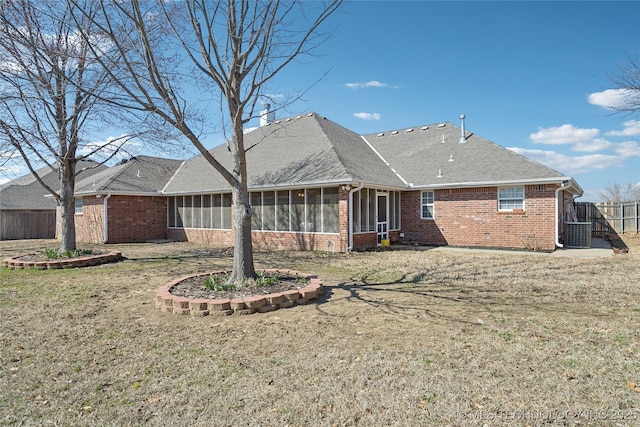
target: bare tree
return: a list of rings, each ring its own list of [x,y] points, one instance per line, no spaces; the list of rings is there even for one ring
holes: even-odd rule
[[[75,180],[82,171],[75,168],[79,161],[89,159],[107,161],[121,151],[133,135],[127,134],[114,138],[103,144],[95,144],[88,137],[103,131],[109,122],[119,114],[110,104],[101,101],[101,95],[111,83],[112,76],[98,65],[90,44],[99,45],[109,40],[93,35],[90,17],[97,11],[97,1],[83,0],[83,7],[87,15],[79,20],[70,14],[71,8],[66,3],[55,0],[12,0],[0,2],[0,151],[4,159],[14,159],[18,155],[39,182],[57,202],[61,216],[61,252],[76,249],[75,225],[74,215],[75,207],[74,194]],[[59,173],[60,185],[57,189],[49,186],[36,174],[36,168],[47,164]]]
[[[640,111],[640,63],[637,57],[629,55],[625,64],[619,67],[617,72],[608,74],[609,79],[613,84],[619,98],[608,107],[618,112],[625,113],[635,113]]]
[[[123,2],[116,0],[104,3],[100,20],[101,30],[111,38],[121,57],[118,63],[102,62],[107,70],[124,70],[128,79],[117,79],[124,96],[118,99],[122,106],[152,112],[179,131],[229,184],[232,190],[234,245],[233,271],[229,281],[241,284],[244,279],[255,277],[251,236],[251,208],[248,190],[246,152],[243,128],[256,115],[259,103],[267,97],[267,84],[295,59],[311,53],[327,37],[318,30],[341,5],[342,0],[319,2],[264,0],[186,0],[179,2],[168,2],[161,0]],[[206,127],[203,121],[215,115],[219,116],[222,127],[230,130],[227,139],[233,167],[227,168],[206,149],[203,137]],[[201,97],[193,94],[208,90],[203,98],[210,101],[210,106],[200,107]]]
[[[623,184],[615,183],[608,186],[599,194],[603,201],[608,202],[624,202],[640,200],[640,183],[631,183]]]

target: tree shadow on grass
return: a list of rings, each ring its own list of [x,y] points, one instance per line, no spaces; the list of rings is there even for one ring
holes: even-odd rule
[[[339,298],[347,301],[364,303],[384,313],[408,317],[423,315],[435,319],[441,319],[461,324],[481,324],[481,316],[494,316],[499,313],[513,313],[514,309],[533,310],[544,312],[554,312],[595,317],[606,317],[606,314],[587,311],[572,310],[566,307],[550,305],[544,302],[535,302],[536,290],[530,288],[530,296],[515,297],[500,289],[498,283],[490,287],[479,287],[443,282],[438,282],[434,279],[424,282],[429,273],[418,273],[409,277],[405,274],[393,281],[369,282],[365,277],[362,281],[341,282],[333,286],[325,286],[326,296],[316,302],[320,305],[335,300],[338,290],[345,291],[349,294]]]

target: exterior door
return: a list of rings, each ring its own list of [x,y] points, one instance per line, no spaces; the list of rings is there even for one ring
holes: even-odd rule
[[[377,243],[380,247],[382,240],[386,240],[389,239],[389,235],[388,212],[388,194],[384,193],[378,193],[377,196],[376,218],[377,228]]]

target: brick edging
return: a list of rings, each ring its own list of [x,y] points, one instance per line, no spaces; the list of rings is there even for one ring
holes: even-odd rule
[[[122,256],[120,251],[112,251],[102,254],[84,256],[73,258],[55,259],[44,261],[23,261],[18,259],[26,255],[20,255],[4,259],[2,265],[9,268],[14,269],[34,268],[42,270],[49,269],[55,269],[70,268],[94,266],[113,262],[117,262],[121,260]],[[37,254],[28,254],[32,256]]]
[[[178,296],[170,293],[172,287],[185,280],[197,277],[204,277],[216,274],[228,274],[230,271],[220,271],[196,274],[177,279],[165,285],[157,290],[154,300],[156,308],[178,315],[188,315],[199,317],[210,315],[219,316],[234,314],[251,314],[257,312],[263,313],[283,308],[287,308],[307,303],[323,294],[323,283],[317,276],[292,270],[268,269],[259,271],[270,273],[281,273],[309,279],[308,284],[303,288],[265,295],[256,295],[234,299],[201,299]]]

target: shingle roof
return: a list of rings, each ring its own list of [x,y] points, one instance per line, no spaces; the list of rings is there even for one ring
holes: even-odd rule
[[[360,182],[395,187],[404,185],[401,181],[368,146],[361,136],[315,113],[279,120],[245,134],[245,147],[247,151],[247,168],[249,187],[253,189],[320,185],[331,183],[343,183]],[[166,194],[226,191],[231,187],[224,180],[201,155],[186,162],[179,170],[165,189]],[[212,155],[229,169],[231,163],[231,156],[224,144],[211,150]]]
[[[466,133],[465,143],[460,143],[461,129],[449,122],[431,125],[408,128],[402,130],[365,135],[364,137],[387,162],[409,183],[416,187],[436,187],[478,185],[490,183],[528,182],[556,180],[558,181],[567,177],[558,172],[474,134]]]
[[[245,134],[249,184],[250,189],[321,185],[331,183],[364,183],[368,185],[395,188],[446,187],[558,181],[568,178],[562,174],[472,133],[467,132],[465,142],[460,144],[461,129],[450,123],[441,123],[361,136],[315,113],[279,120]],[[229,184],[200,156],[185,162],[165,189],[164,194],[194,193],[229,191]],[[231,156],[225,145],[214,148],[211,152],[225,167],[230,168]]]
[[[147,156],[138,156],[95,174],[76,183],[75,193],[79,195],[88,194],[101,194],[109,192],[120,194],[150,194],[159,193],[179,167],[182,162],[179,160],[158,158]]]
[[[56,210],[56,203],[53,197],[45,197],[50,194],[45,190],[31,173],[29,173],[6,183],[0,186],[0,210]],[[53,166],[44,166],[36,171],[46,184],[55,190],[59,190],[59,179],[57,171]],[[77,163],[76,170],[84,170],[78,174],[80,178],[96,173],[107,168],[106,166],[100,165],[92,161],[82,161]]]

